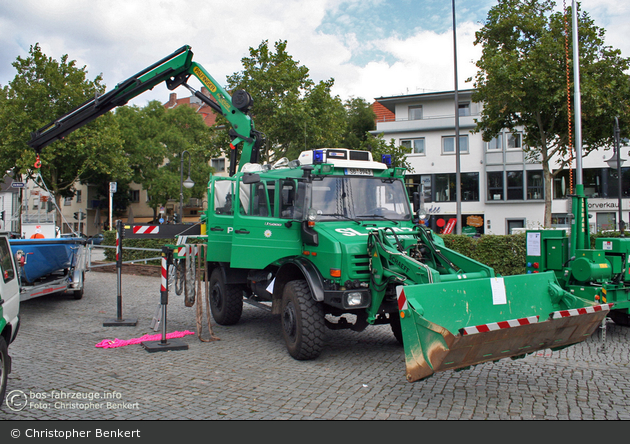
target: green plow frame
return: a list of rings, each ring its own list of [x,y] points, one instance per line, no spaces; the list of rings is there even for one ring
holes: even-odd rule
[[[563,291],[556,282],[553,272],[544,273],[421,285],[399,286],[397,292],[406,362],[406,374],[409,382],[421,380],[439,371],[463,369],[481,363],[509,357],[515,359],[542,349],[560,349],[583,341],[597,329],[613,304],[596,304]]]
[[[598,304],[565,291],[559,284],[554,272],[549,272],[497,277],[492,269],[445,247],[441,241],[425,229],[401,237],[381,231],[371,234],[368,243],[374,287],[373,298],[379,304],[384,292],[384,282],[395,282],[402,335],[406,361],[406,375],[409,382],[419,381],[441,371],[464,369],[477,364],[507,358],[521,358],[530,353],[544,349],[558,350],[583,341],[597,329],[609,312],[613,304]],[[411,257],[410,252],[420,246],[424,251],[421,260]]]

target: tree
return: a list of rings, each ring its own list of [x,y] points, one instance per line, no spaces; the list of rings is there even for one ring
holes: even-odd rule
[[[157,219],[158,209],[170,199],[179,200],[181,176],[180,172],[182,153],[184,153],[184,178],[188,177],[189,158],[185,151],[190,154],[190,173],[195,185],[192,189],[183,189],[185,200],[192,196],[203,196],[207,189],[207,183],[211,169],[209,165],[210,159],[219,155],[220,149],[211,147],[211,130],[193,108],[182,106],[167,110],[159,101],[151,101],[143,108],[136,106],[126,106],[116,109],[116,118],[120,127],[125,149],[132,171],[129,180],[141,185],[147,191],[149,198],[147,203],[153,210],[155,219]]]
[[[390,155],[392,166],[406,169],[409,173],[413,173],[413,168],[408,161],[407,153],[409,154],[408,148],[396,144],[394,137],[388,142],[385,141],[382,133],[375,137],[370,135],[365,141],[361,143],[358,149],[366,150],[371,152],[372,156],[375,161],[382,162],[382,155]]]
[[[54,194],[58,207],[63,197],[74,196],[74,184],[78,181],[85,183],[104,175],[114,180],[127,177],[130,171],[124,154],[118,128],[112,114],[107,114],[69,135],[64,139],[50,144],[41,154],[41,169],[34,168],[36,156],[26,143],[30,140],[30,133],[47,125],[93,97],[106,91],[100,76],[88,81],[86,67],[80,68],[65,55],[58,61],[43,54],[40,45],[31,46],[28,58],[18,57],[13,64],[17,71],[15,78],[2,88],[2,106],[0,110],[0,167],[5,171],[12,169],[14,174],[25,174],[31,178],[36,178],[39,172],[49,190]]]
[[[257,48],[249,48],[250,56],[242,59],[243,70],[228,77],[228,90],[243,89],[250,93],[254,101],[252,113],[256,128],[264,133],[266,142],[261,157],[271,161],[284,157],[295,158],[303,150],[323,147],[329,144],[338,145],[344,133],[344,112],[342,100],[331,95],[331,89],[334,83],[333,79],[316,83],[310,78],[308,68],[293,59],[287,52],[287,41],[279,41],[274,44],[275,52],[269,48],[268,41],[264,40]]]
[[[571,153],[568,148],[576,146],[568,127],[573,118],[569,113],[569,99],[574,94],[573,75],[567,76],[568,72],[573,73],[571,26],[571,10],[552,13],[555,3],[549,0],[499,0],[499,4],[490,9],[484,27],[476,33],[475,45],[482,45],[482,55],[475,65],[479,68],[476,78],[472,100],[485,104],[476,130],[482,132],[483,140],[488,141],[497,136],[501,130],[523,128],[526,156],[541,162],[545,185],[545,227],[551,226],[552,179],[563,169],[570,168]],[[613,124],[615,115],[623,119],[626,132],[629,124],[630,83],[627,74],[630,59],[621,57],[620,51],[604,45],[604,30],[596,26],[585,11],[578,15],[579,52],[580,56],[581,92],[584,155],[598,148],[611,145],[613,141]],[[558,164],[558,169],[552,170],[554,162]],[[565,53],[565,42],[569,48]]]
[[[359,149],[362,143],[367,141],[371,137],[369,131],[376,129],[376,117],[371,105],[362,98],[351,98],[345,101],[347,127],[343,139],[343,146],[352,149]]]

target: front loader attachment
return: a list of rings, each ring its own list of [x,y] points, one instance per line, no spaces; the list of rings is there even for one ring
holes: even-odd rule
[[[403,341],[406,359],[406,374],[409,382],[421,380],[440,371],[462,369],[477,364],[509,357],[514,359],[541,349],[559,349],[583,341],[595,331],[608,313],[612,304],[599,305],[568,293],[559,286],[552,271],[544,273],[398,286],[397,291]]]

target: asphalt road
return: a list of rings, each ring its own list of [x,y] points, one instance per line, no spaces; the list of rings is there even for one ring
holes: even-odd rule
[[[279,317],[246,304],[241,321],[233,327],[212,326],[220,341],[201,342],[197,335],[196,307],[185,307],[182,296],[170,296],[166,324],[168,333],[194,331],[180,340],[188,349],[150,352],[138,343],[116,348],[95,347],[104,340],[130,340],[161,333],[151,329],[151,321],[159,305],[159,277],[122,275],[122,319],[137,320],[136,326],[103,326],[117,316],[117,274],[91,271],[87,273],[84,299],[76,300],[66,294],[46,296],[21,303],[22,327],[16,340],[10,347],[14,368],[9,377],[7,393],[21,396],[12,409],[5,402],[0,409],[0,420],[314,420],[318,419],[354,420],[630,420],[630,329],[607,323],[604,341],[601,329],[583,343],[560,351],[535,353],[523,359],[484,364],[459,372],[444,372],[420,382],[408,383],[405,379],[404,353],[387,326],[373,326],[362,332],[329,331],[324,352],[317,360],[297,362],[288,355],[282,342]],[[204,321],[202,337],[208,338],[208,328]]]

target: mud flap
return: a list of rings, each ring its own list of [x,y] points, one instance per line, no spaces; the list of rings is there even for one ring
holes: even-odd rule
[[[550,272],[536,274],[419,285],[399,286],[397,290],[406,363],[406,375],[409,382],[419,381],[441,371],[462,369],[473,365],[510,357],[515,358],[543,349],[560,349],[583,341],[597,329],[613,304],[596,304],[566,292],[558,286],[554,274]]]

